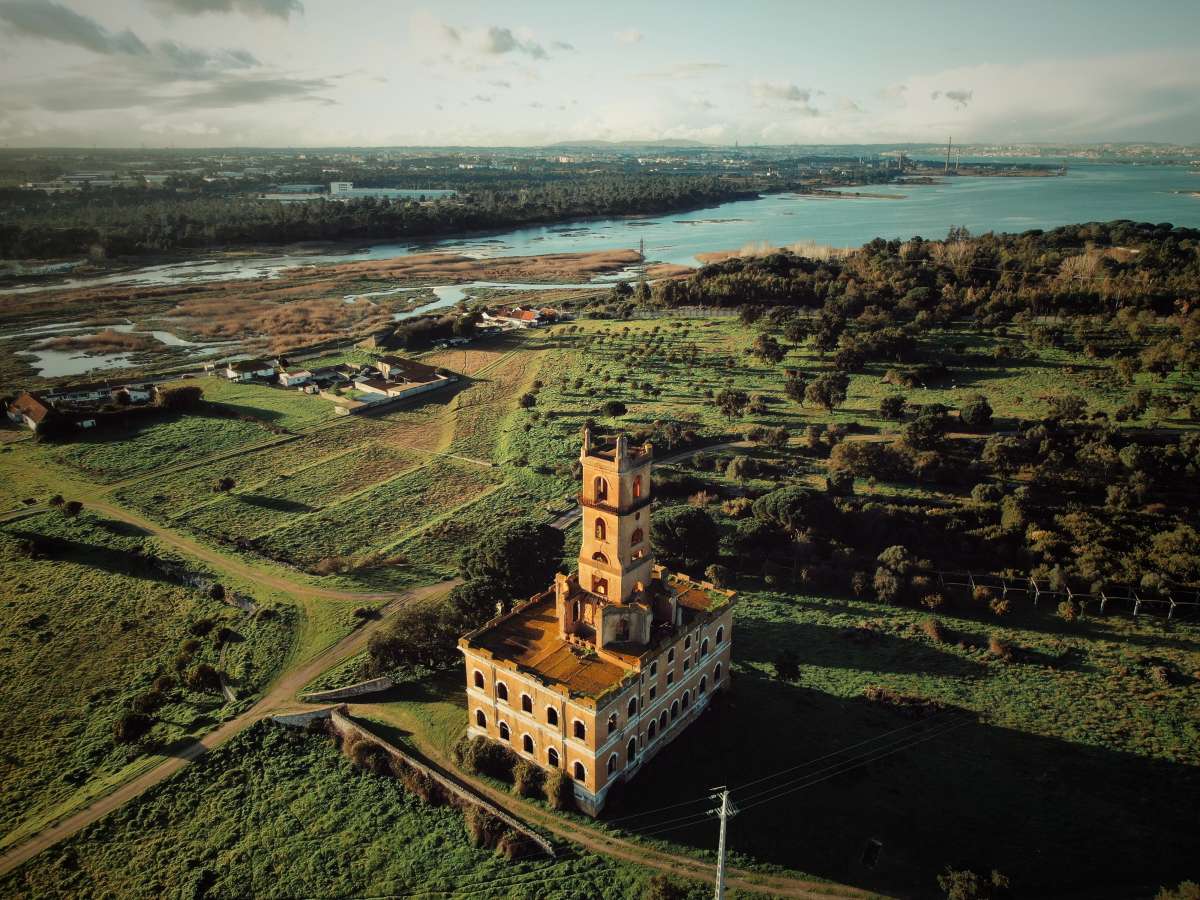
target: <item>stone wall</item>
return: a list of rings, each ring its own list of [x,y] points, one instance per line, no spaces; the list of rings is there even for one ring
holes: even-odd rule
[[[302,695],[301,700],[305,702],[318,703],[354,698],[362,695],[384,691],[394,687],[394,682],[386,676],[349,685],[341,688],[315,692]]]

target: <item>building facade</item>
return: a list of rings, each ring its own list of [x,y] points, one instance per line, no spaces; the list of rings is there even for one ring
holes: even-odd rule
[[[706,708],[713,694],[728,684],[734,593],[666,571],[655,563],[650,543],[652,447],[630,447],[624,436],[602,442],[585,430],[582,452],[583,486],[581,497],[583,537],[576,575],[558,575],[553,587],[463,637],[458,644],[466,662],[469,734],[497,741],[545,769],[563,769],[573,780],[576,805],[590,814],[599,814],[613,785],[633,778],[644,764],[681,733]]]

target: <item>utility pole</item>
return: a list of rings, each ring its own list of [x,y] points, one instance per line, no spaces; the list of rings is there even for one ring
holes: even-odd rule
[[[726,833],[727,821],[739,812],[730,799],[728,790],[723,785],[718,792],[713,794],[713,799],[720,799],[720,808],[711,811],[720,817],[720,824],[717,871],[715,890],[715,900],[724,900],[725,893],[725,875]]]

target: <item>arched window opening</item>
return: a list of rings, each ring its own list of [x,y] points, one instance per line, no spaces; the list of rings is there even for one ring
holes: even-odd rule
[[[655,738],[657,729],[656,727],[656,723],[653,719],[648,726],[648,740],[652,741]]]
[[[606,540],[606,526],[605,521],[598,516],[595,521],[594,530],[595,539],[601,541]]]
[[[607,592],[608,584],[607,579],[594,575],[593,576],[591,592],[600,596],[607,596]]]
[[[576,622],[580,621],[582,617],[582,610],[581,601],[575,600],[573,606],[573,620]]]
[[[497,696],[500,700],[507,702],[508,700],[508,693],[506,684],[502,682],[497,682],[496,688]]]
[[[529,754],[533,754],[535,751],[534,741],[530,735],[527,734],[523,736],[522,743],[523,751]]]
[[[607,565],[609,561],[606,555],[603,552],[597,551],[592,555],[592,560]]]
[[[706,693],[707,685],[707,676],[702,676],[699,685],[699,695],[703,695]]]
[[[677,718],[679,710],[679,703],[677,700],[672,702],[670,710],[671,720],[673,721]]]
[[[682,709],[685,710],[688,708],[690,700],[689,692],[685,691],[682,696],[681,701]]]
[[[548,749],[547,756],[548,764],[552,767],[558,768],[559,764],[559,754],[555,748],[552,747]]]
[[[617,715],[614,713],[610,715],[608,722],[608,734],[611,735],[617,730],[618,724]]]
[[[510,731],[508,725],[502,721],[499,725],[499,735],[502,740],[508,742],[510,739]]]
[[[631,762],[635,759],[637,750],[636,743],[636,738],[631,738],[627,746],[627,761]]]
[[[481,728],[486,728],[487,724],[486,716],[482,710],[476,710],[476,725]]]
[[[644,542],[644,531],[640,528],[636,528],[632,533],[630,539],[632,547],[638,545]]]
[[[598,502],[606,501],[608,497],[608,485],[606,479],[600,476],[596,476],[594,480],[594,499]]]
[[[616,637],[618,641],[628,641],[630,636],[629,622],[625,619],[620,619],[617,624],[617,628]]]
[[[706,638],[702,640],[700,651],[701,658],[705,658],[707,656],[709,648],[708,639]]]
[[[675,660],[675,652],[674,648],[671,648],[668,653],[667,660],[668,664],[673,664]]]
[[[546,720],[549,725],[557,726],[559,721],[558,712],[556,708],[552,707],[547,707],[546,714]]]
[[[615,753],[610,756],[607,765],[607,773],[612,774],[616,771],[618,758]]]
[[[586,780],[586,770],[584,766],[581,762],[575,761],[573,768],[573,775],[575,780],[582,781]]]
[[[666,682],[669,687],[674,681],[674,671],[668,671],[666,678]]]
[[[666,710],[663,710],[660,715],[659,720],[659,726],[661,731],[665,731],[667,727],[667,717],[668,715]]]
[[[714,673],[714,684],[719,684],[721,677],[721,665],[722,664],[718,663],[715,668]]]
[[[723,641],[723,626],[718,628],[716,635],[716,641],[718,645]]]
[[[483,673],[477,670],[474,673],[474,686],[479,689],[483,689],[485,685]]]
[[[532,714],[533,710],[533,702],[531,697],[527,694],[522,694],[521,699],[521,708],[523,712]]]
[[[573,734],[576,739],[582,740],[586,739],[586,725],[580,720],[576,719],[573,723]]]
[[[629,717],[635,716],[637,712],[638,699],[636,696],[629,699],[627,707],[627,713]]]
[[[642,480],[640,475],[634,477],[632,484],[632,496],[634,500],[641,498],[642,494]]]
[[[690,635],[685,637],[684,648],[685,651],[690,649],[691,644],[691,639]]]

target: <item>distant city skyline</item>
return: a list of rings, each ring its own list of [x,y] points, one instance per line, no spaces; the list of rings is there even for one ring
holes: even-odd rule
[[[518,146],[589,140],[625,141],[690,140],[721,144],[935,143],[953,135],[956,143],[1200,142],[1200,5],[1193,2],[920,3],[608,3],[602,9],[567,3],[405,3],[364,0],[0,0],[0,144],[8,146],[188,147],[223,146]]]

